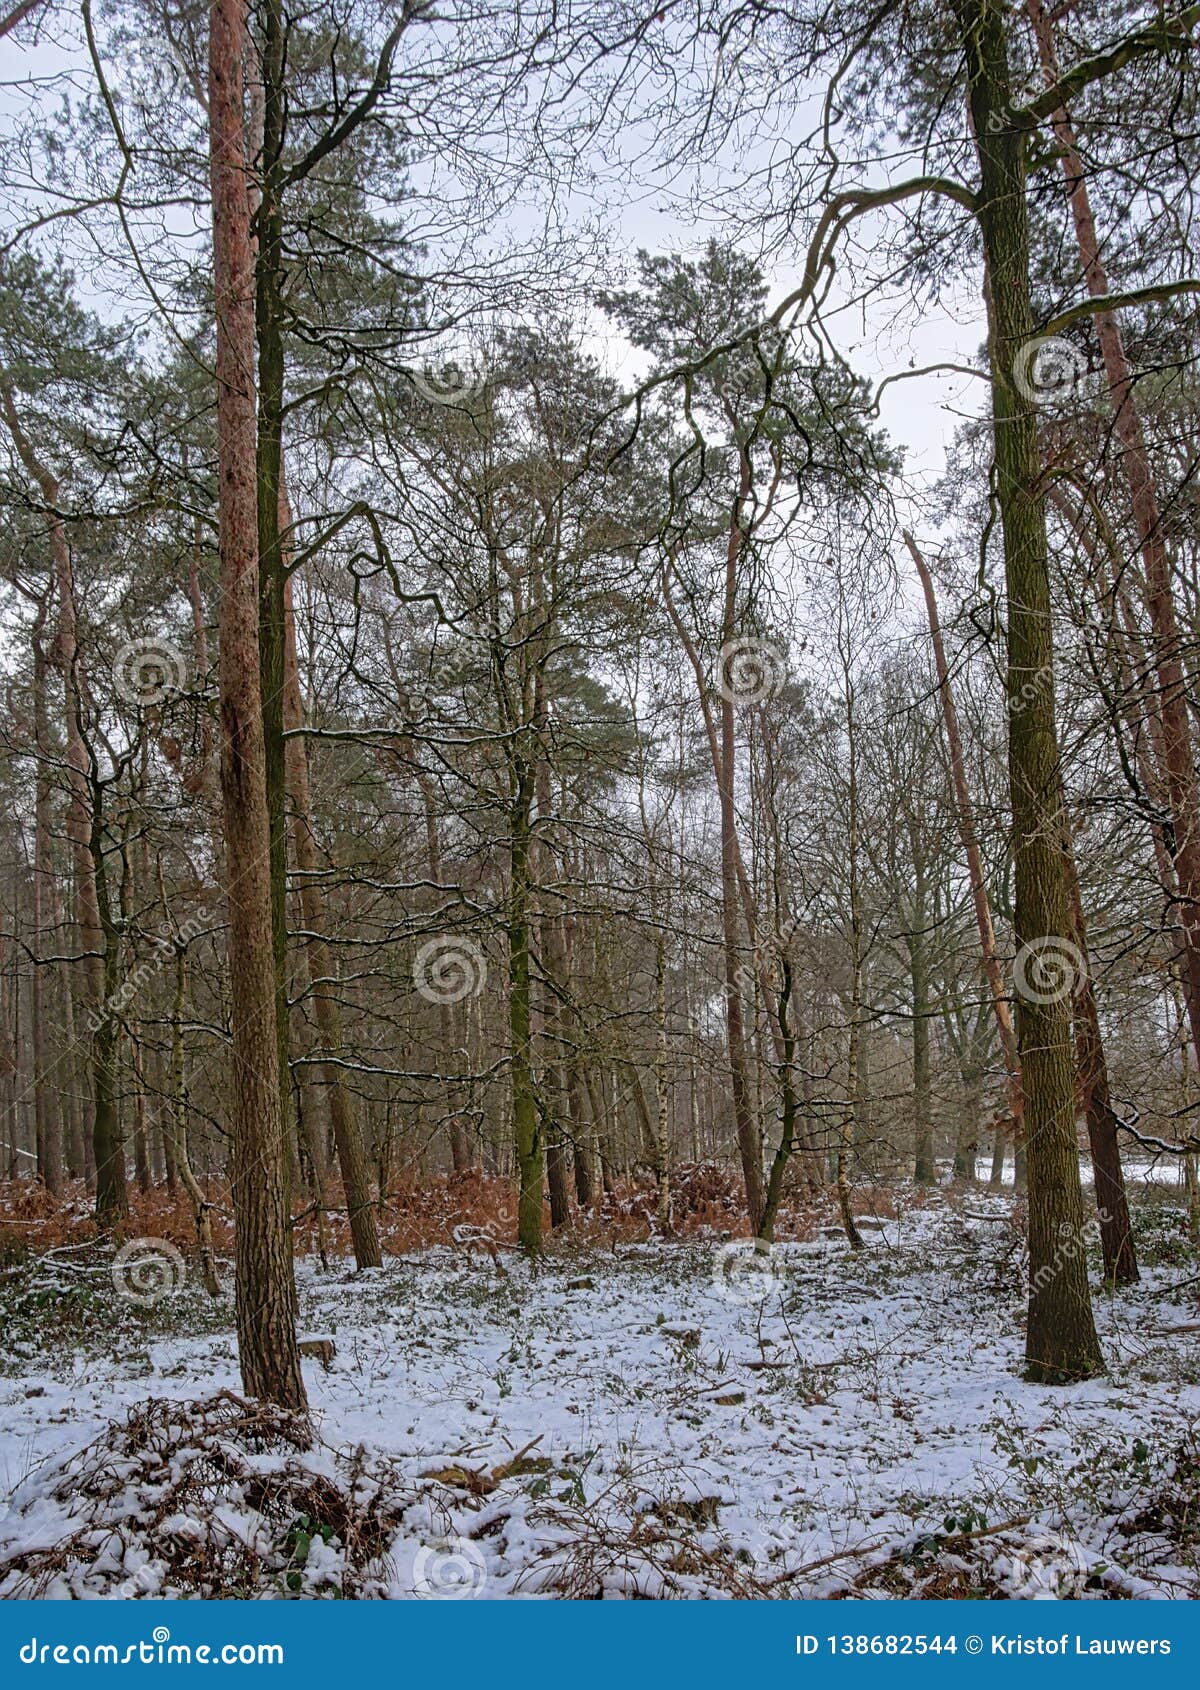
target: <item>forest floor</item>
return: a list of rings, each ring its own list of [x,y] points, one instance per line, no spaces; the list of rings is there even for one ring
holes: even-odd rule
[[[446,1244],[390,1256],[382,1269],[357,1276],[343,1256],[297,1261],[303,1336],[333,1344],[304,1363],[317,1444],[305,1451],[287,1417],[256,1412],[240,1399],[231,1298],[207,1299],[194,1271],[140,1303],[121,1290],[111,1245],[94,1239],[31,1247],[0,1227],[0,1595],[711,1596],[1200,1596],[1200,1272],[1177,1189],[1148,1179],[1135,1192],[1141,1283],[1095,1301],[1109,1374],[1073,1387],[1032,1386],[1021,1379],[1025,1262],[1020,1211],[1010,1192],[893,1189],[856,1254],[824,1214],[762,1261],[745,1240],[709,1235],[558,1246],[536,1267],[509,1250]]]

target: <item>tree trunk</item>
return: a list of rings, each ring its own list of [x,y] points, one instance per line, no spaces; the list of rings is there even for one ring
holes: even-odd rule
[[[248,202],[257,239],[250,242],[255,274],[255,328],[258,350],[255,448],[260,697],[269,836],[273,958],[275,970],[278,1053],[277,1066],[285,1125],[291,1117],[287,948],[288,935],[286,794],[287,770],[284,734],[284,701],[286,661],[286,572],[280,512],[284,501],[282,441],[284,383],[282,208],[281,165],[286,106],[283,87],[284,27],[281,0],[265,0],[261,8],[260,91],[254,105],[253,140],[251,155],[259,163],[254,187],[247,181]],[[286,1131],[283,1150],[285,1181],[290,1182],[290,1156]]]
[[[978,1067],[968,1062],[961,1065],[962,1097],[960,1122],[955,1144],[953,1171],[954,1178],[970,1184],[975,1184],[980,1130],[980,1104],[983,1074]]]
[[[615,1186],[612,1165],[612,1155],[608,1128],[606,1124],[609,1118],[606,1108],[602,1078],[590,1062],[584,1070],[584,1081],[590,1109],[601,1176],[601,1189],[604,1196],[609,1197],[614,1194]]]
[[[90,1190],[94,1190],[94,1166],[91,1150],[91,1136],[84,1128],[78,1060],[67,1057],[63,1082],[65,1090],[62,1096],[68,1169],[73,1177],[82,1177]],[[67,1052],[77,1050],[75,998],[68,972],[64,971],[58,977],[58,1001],[60,1021]],[[65,931],[65,921],[60,910],[61,931]]]
[[[913,1012],[912,1039],[914,1136],[914,1177],[917,1184],[932,1185],[936,1182],[930,1065],[929,996],[925,900],[922,879],[918,876],[914,919],[908,941]]]
[[[182,945],[177,943],[175,957],[175,977],[171,1027],[171,1107],[169,1136],[172,1148],[172,1160],[192,1207],[203,1284],[208,1295],[215,1298],[221,1293],[216,1273],[209,1204],[192,1168],[188,1145],[187,1120],[187,1092],[183,1040],[183,1013],[186,991],[186,958]]]
[[[1069,1002],[1057,985],[1037,990],[1043,959],[1069,959],[1069,911],[1061,851],[1060,759],[1052,684],[1052,620],[1044,497],[1035,407],[1014,379],[1014,363],[1033,337],[1026,193],[1026,134],[1011,124],[1013,91],[1006,38],[1007,14],[1001,0],[954,0],[965,54],[969,98],[980,174],[976,211],[985,254],[992,384],[995,484],[1003,531],[1008,613],[1009,771],[1015,845],[1016,935],[1027,986],[1018,992],[1018,1043],[1024,1099],[1028,1180],[1030,1292],[1026,1346],[1027,1375],[1046,1383],[1083,1379],[1103,1370],[1082,1244],[1084,1215],[1075,1127],[1075,1097]]]
[[[32,1021],[36,1126],[39,1172],[49,1193],[59,1195],[63,1184],[63,1117],[57,1090],[50,1082],[50,1005],[54,983],[47,973],[51,933],[56,925],[53,918],[57,901],[52,837],[51,750],[47,700],[47,664],[43,638],[50,588],[38,604],[33,631],[33,704],[37,760],[34,807],[33,902],[34,965],[32,975]]]
[[[738,853],[735,804],[736,756],[735,690],[730,673],[722,675],[720,722],[720,760],[717,772],[720,811],[722,918],[724,947],[726,1026],[735,1129],[744,1180],[751,1231],[756,1236],[761,1226],[764,1204],[761,1126],[752,1109],[741,987],[739,917]],[[751,492],[752,468],[748,451],[742,449],[738,496],[729,528],[721,635],[722,652],[726,651],[735,635],[737,569],[742,547],[742,510]]]
[[[595,1201],[594,1176],[594,1163],[580,1059],[572,1054],[567,1067],[568,1105],[571,1123],[573,1146],[573,1167],[576,1199],[581,1209],[591,1209]]]
[[[295,1330],[296,1297],[285,1190],[284,1135],[272,904],[271,841],[260,677],[254,387],[254,275],[246,178],[242,69],[246,32],[242,0],[213,0],[210,21],[208,80],[216,321],[218,496],[221,576],[220,621],[221,784],[229,887],[229,960],[232,1036],[230,1107],[233,1142],[232,1190],[236,1225],[236,1315],[243,1386],[248,1394],[302,1412],[307,1406]]]
[[[101,954],[99,1004],[91,1013],[94,1101],[93,1140],[96,1174],[96,1219],[101,1226],[117,1226],[129,1215],[124,1146],[119,1115],[118,1059],[121,1024],[117,1005],[121,982],[121,937],[111,902],[104,844],[102,789],[93,777],[87,811],[90,821],[88,853]]]
[[[1181,896],[1178,908],[1182,929],[1183,978],[1194,1049],[1200,1050],[1200,807],[1189,717],[1189,702],[1164,528],[1130,366],[1116,315],[1105,309],[1093,317],[1109,387],[1116,434],[1144,568],[1146,599],[1153,633],[1152,650],[1158,709],[1161,714],[1164,770],[1173,826],[1174,861]],[[1060,107],[1050,118],[1066,183],[1085,283],[1091,298],[1107,297],[1110,290],[1090,202],[1086,175],[1068,110]],[[1055,82],[1059,75],[1051,20],[1040,0],[1026,0],[1044,71]]]
[[[150,1145],[147,1124],[146,1093],[139,1029],[136,1021],[130,1028],[130,1060],[134,1094],[133,1098],[134,1116],[133,1137],[134,1167],[139,1190],[143,1196],[148,1196],[153,1184],[150,1157]]]
[[[523,760],[518,761],[510,822],[510,881],[508,918],[510,1063],[513,1134],[518,1178],[518,1242],[528,1253],[539,1253],[542,1245],[543,1151],[531,1059],[532,1005],[529,945],[530,929],[530,873],[532,774]]]
[[[550,768],[547,750],[547,714],[544,676],[539,671],[534,684],[534,717],[540,737],[535,785],[539,830],[533,852],[537,882],[537,925],[540,955],[536,1019],[542,1081],[539,1105],[543,1113],[546,1171],[552,1230],[568,1227],[571,1219],[570,1188],[563,1123],[566,1112],[566,1083],[562,1059],[560,995],[569,991],[558,898],[548,890],[555,868],[555,853],[547,831],[552,810]],[[536,603],[541,601],[540,591],[535,593]]]
[[[576,1197],[581,1208],[590,1209],[595,1201],[594,1126],[589,1122],[583,1075],[584,1058],[580,1046],[580,1020],[574,991],[576,954],[574,919],[568,915],[563,920],[563,944],[566,969],[573,988],[568,1000],[566,1034],[572,1044],[566,1065],[567,1099],[573,1146],[573,1167]]]
[[[39,487],[45,504],[58,605],[58,657],[64,679],[65,727],[70,789],[66,826],[73,854],[77,925],[84,954],[85,1005],[92,1030],[104,1029],[104,1037],[92,1053],[94,1094],[91,1145],[96,1171],[96,1219],[105,1228],[119,1222],[128,1212],[123,1149],[115,1108],[115,1080],[112,1074],[112,1017],[102,1014],[107,992],[116,988],[115,973],[110,985],[106,978],[106,936],[102,931],[96,881],[97,852],[103,849],[102,838],[93,826],[91,764],[83,732],[83,700],[86,688],[78,634],[71,555],[65,527],[57,512],[60,492],[58,481],[36,455],[22,428],[10,389],[0,387],[0,405],[19,457]]]
[[[862,1072],[861,1049],[863,1010],[862,931],[859,846],[857,739],[854,706],[854,690],[847,660],[844,673],[848,754],[848,855],[851,956],[851,993],[847,1063],[847,1104],[839,1128],[834,1167],[834,1179],[844,1231],[852,1251],[862,1247],[862,1239],[854,1222],[849,1181],[849,1156],[858,1139],[862,1099],[861,1094]]]
[[[998,953],[972,799],[967,779],[956,705],[943,642],[934,587],[928,566],[912,535],[905,530],[903,537],[919,573],[926,605],[955,794],[958,831],[967,863],[984,972],[995,1016],[1007,1079],[1014,1144],[1021,1140],[1024,1106],[1016,1036],[1010,1013],[1003,968]],[[999,1183],[993,1167],[993,1184]]]
[[[1117,1133],[1117,1117],[1112,1106],[1108,1074],[1088,953],[1087,931],[1075,862],[1069,836],[1064,834],[1064,854],[1072,939],[1080,964],[1074,1003],[1075,1047],[1079,1086],[1091,1153],[1105,1278],[1111,1285],[1137,1282],[1139,1276]]]
[[[797,1133],[797,1103],[793,1073],[797,1041],[792,1027],[791,1004],[794,987],[793,973],[789,949],[786,945],[780,960],[782,979],[780,989],[780,1021],[783,1042],[781,1072],[784,1082],[781,1094],[781,1121],[780,1138],[770,1165],[763,1210],[757,1236],[768,1243],[773,1242],[775,1226],[782,1198],[784,1177],[794,1149]]]
[[[782,1198],[784,1179],[799,1137],[804,1142],[796,1087],[797,1011],[792,946],[796,925],[792,914],[787,865],[775,798],[777,783],[776,740],[770,724],[764,715],[761,725],[764,766],[762,809],[771,844],[774,917],[779,981],[772,1006],[774,1019],[776,1070],[780,1093],[780,1136],[771,1160],[758,1236],[771,1243]],[[763,993],[770,993],[775,983],[769,968],[759,970]]]
[[[318,863],[313,821],[307,745],[303,732],[305,716],[299,676],[290,581],[285,590],[285,642],[282,722],[286,733],[286,775],[292,810],[292,835],[316,1019],[325,1057],[321,1067],[346,1202],[357,1269],[381,1267],[382,1260],[368,1158],[352,1095],[342,1079],[338,1063],[343,1051],[341,1012],[327,948],[320,934],[323,921],[322,898],[317,882]]]
[[[655,1103],[652,1140],[656,1194],[656,1212],[658,1223],[664,1232],[671,1232],[671,1220],[669,1089],[667,1035],[667,966],[665,936],[660,918],[655,937],[655,1059],[654,1063]]]

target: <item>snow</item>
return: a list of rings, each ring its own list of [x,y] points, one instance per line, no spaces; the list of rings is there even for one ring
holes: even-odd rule
[[[380,1577],[386,1596],[598,1594],[659,1596],[905,1594],[926,1565],[986,1568],[995,1588],[1011,1595],[1198,1594],[1194,1544],[1157,1500],[1165,1485],[1194,1483],[1179,1446],[1200,1417],[1200,1335],[1163,1332],[1195,1318],[1186,1265],[1170,1265],[1183,1222],[1179,1209],[1147,1203],[1151,1264],[1137,1287],[1095,1298],[1109,1376],[1067,1388],[1022,1382],[1023,1246],[1011,1196],[976,1191],[965,1201],[915,1198],[852,1255],[841,1238],[778,1246],[765,1260],[737,1241],[666,1243],[554,1255],[535,1266],[505,1251],[502,1271],[480,1254],[444,1249],[396,1260],[360,1279],[347,1263],[298,1262],[302,1329],[335,1341],[333,1366],[304,1362],[314,1420],[324,1447],[376,1451],[412,1491]],[[0,1594],[5,1556],[62,1534],[62,1507],[47,1496],[56,1464],[148,1396],[188,1399],[239,1386],[229,1303],[214,1312],[190,1285],[164,1310],[124,1312],[115,1349],[38,1350],[0,1387]],[[307,1554],[305,1594],[339,1585],[339,1547],[315,1536]],[[159,1566],[138,1574],[133,1593],[171,1594]],[[230,1532],[261,1533],[261,1521],[230,1501]]]

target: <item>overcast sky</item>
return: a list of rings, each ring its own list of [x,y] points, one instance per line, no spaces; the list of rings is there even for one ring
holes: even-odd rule
[[[839,348],[859,374],[874,382],[935,363],[976,364],[984,332],[982,304],[976,293],[960,288],[937,306],[919,313],[897,293],[884,291],[867,306],[836,308],[837,290],[825,318]],[[893,441],[905,449],[908,488],[928,487],[943,472],[946,447],[963,416],[978,414],[987,392],[984,382],[944,371],[893,382],[882,395],[880,418]],[[612,232],[606,248],[616,266],[631,263],[638,246],[655,251],[695,251],[720,226],[715,222],[698,227],[696,212],[669,184],[636,179],[624,188],[606,184],[604,203],[581,204],[581,215],[602,215]],[[67,70],[86,81],[91,73],[84,56],[46,39],[32,41],[28,23],[1,44],[3,84],[0,88],[0,114],[27,107],[30,77],[44,78],[48,106],[56,102],[53,83]],[[608,361],[618,376],[630,379],[637,373],[638,357],[614,342],[607,347]],[[797,283],[797,272],[777,263],[770,270],[771,305]],[[630,146],[633,153],[641,152],[647,137],[642,135]],[[743,154],[737,161],[740,168],[754,161]]]

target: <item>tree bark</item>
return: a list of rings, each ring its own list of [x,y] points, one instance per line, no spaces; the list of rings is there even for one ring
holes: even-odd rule
[[[47,690],[47,661],[44,643],[44,631],[51,590],[49,586],[37,607],[33,631],[33,698],[36,759],[34,813],[33,904],[34,965],[32,979],[32,1005],[35,1108],[39,1173],[49,1193],[59,1195],[63,1184],[63,1115],[57,1088],[51,1085],[49,1041],[52,981],[47,975],[50,934],[54,929],[57,900],[52,835],[51,752]]]
[[[929,974],[925,925],[927,916],[924,880],[918,873],[912,930],[908,937],[913,1014],[912,1037],[914,1138],[914,1177],[917,1184],[933,1185],[936,1179],[932,1106],[929,1017]]]
[[[25,19],[37,11],[45,4],[47,0],[19,0],[18,4],[0,18],[0,38],[5,37]]]
[[[221,573],[220,618],[221,781],[229,889],[229,960],[232,1033],[231,1118],[233,1133],[232,1190],[236,1224],[236,1311],[242,1379],[246,1393],[301,1412],[307,1407],[296,1336],[296,1297],[285,1190],[284,1145],[272,907],[271,852],[259,656],[256,464],[254,270],[246,176],[242,69],[246,32],[242,0],[213,0],[210,16],[208,83],[217,354],[218,501]]]
[[[724,675],[721,691],[719,766],[717,770],[721,839],[722,918],[726,1028],[734,1120],[752,1234],[759,1234],[764,1206],[761,1127],[752,1106],[741,987],[739,915],[738,856],[735,803],[736,753],[735,693],[730,675]],[[737,568],[742,546],[742,509],[751,491],[752,475],[748,450],[742,449],[739,491],[730,525],[727,547],[721,641],[723,651],[735,637]]]
[[[1009,777],[1015,844],[1016,938],[1026,957],[1069,954],[1069,909],[1061,852],[1060,762],[1052,674],[1053,643],[1044,492],[1034,403],[1014,379],[1014,362],[1033,337],[1026,174],[1026,134],[1011,123],[1013,93],[1003,0],[955,0],[980,176],[976,205],[987,278],[996,496],[1001,516],[1007,587],[1007,681],[1009,693]],[[1084,1215],[1075,1127],[1075,1093],[1069,1005],[1061,990],[1018,993],[1018,1043],[1024,1099],[1028,1176],[1030,1289],[1026,1346],[1027,1377],[1049,1383],[1083,1379],[1103,1370],[1082,1247]]]
[[[287,820],[286,815],[287,763],[284,736],[284,694],[286,683],[286,566],[280,520],[285,503],[282,448],[284,400],[282,154],[286,108],[283,81],[285,41],[282,0],[266,0],[261,8],[260,97],[254,106],[255,147],[258,168],[255,188],[247,177],[255,277],[255,329],[258,348],[256,466],[260,694],[269,836],[273,951],[275,971],[279,1078],[284,1122],[290,1120],[290,1018],[288,1000]],[[286,1132],[284,1144],[284,1179],[290,1182],[290,1158]]]

